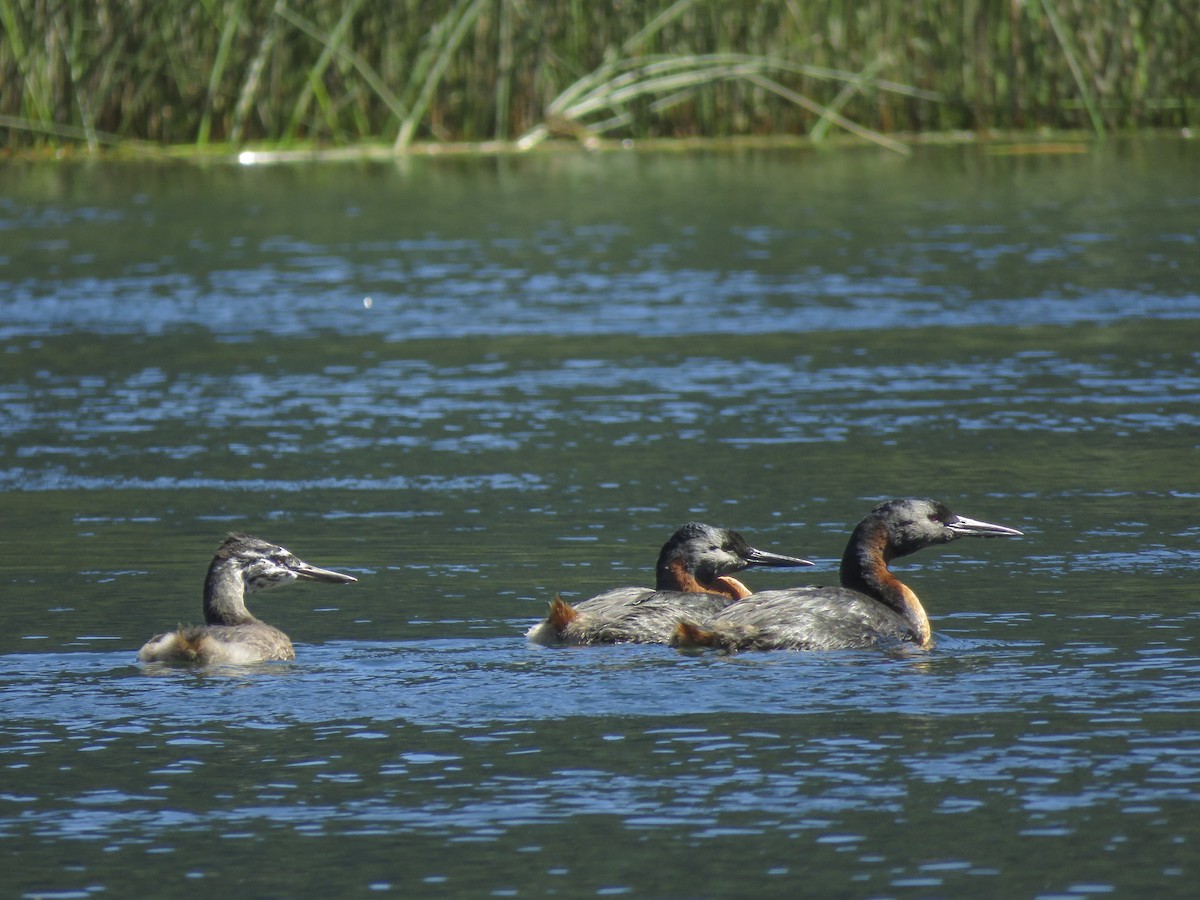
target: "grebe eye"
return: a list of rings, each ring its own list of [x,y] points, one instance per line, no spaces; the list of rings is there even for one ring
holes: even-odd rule
[[[941,523],[941,517],[936,513],[931,513],[928,518],[932,522]]]

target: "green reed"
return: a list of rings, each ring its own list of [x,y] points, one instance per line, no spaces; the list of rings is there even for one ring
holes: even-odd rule
[[[0,0],[0,139],[11,147],[61,142],[195,144],[390,142],[400,151],[417,141],[519,140],[529,147],[548,135],[639,137],[804,134],[818,141],[835,129],[899,148],[888,133],[956,130],[1087,129],[1100,134],[1117,129],[1188,126],[1200,86],[1200,7],[1182,0],[768,0],[752,4],[734,0],[442,0]]]

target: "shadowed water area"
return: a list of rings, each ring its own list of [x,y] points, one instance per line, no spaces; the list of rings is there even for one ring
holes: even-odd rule
[[[1196,578],[1200,528],[1200,150],[1194,142],[1114,142],[1078,155],[997,155],[980,148],[921,149],[909,160],[870,151],[583,155],[283,167],[92,165],[0,166],[0,525],[5,626],[0,631],[0,876],[6,896],[455,896],[842,897],[1188,895],[1200,874],[1200,657]],[[832,583],[849,530],[879,498],[933,495],[961,514],[1022,529],[1025,537],[933,547],[894,565],[929,610],[937,644],[931,652],[681,653],[658,645],[544,649],[523,639],[556,591],[572,602],[620,585],[651,584],[659,545],[692,518],[739,529],[756,548],[817,560],[814,570],[747,573],[753,589]],[[151,634],[200,619],[204,571],[223,534],[237,529],[279,542],[310,563],[355,575],[357,585],[301,583],[251,597],[251,609],[292,636],[298,660],[210,671],[137,664],[136,651]]]

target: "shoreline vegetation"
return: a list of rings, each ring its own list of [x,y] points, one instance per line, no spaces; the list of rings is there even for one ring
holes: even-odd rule
[[[590,148],[680,147],[713,142],[817,145],[839,135],[905,154],[915,142],[1046,135],[1051,152],[1115,132],[1167,129],[1189,134],[1200,94],[1200,8],[1189,0],[860,0],[762,0],[649,0],[450,0],[446,2],[350,0],[0,0],[0,150],[21,155],[113,153],[171,158],[237,155],[244,162],[326,158],[387,158],[406,153],[508,153],[532,149],[553,137]]]

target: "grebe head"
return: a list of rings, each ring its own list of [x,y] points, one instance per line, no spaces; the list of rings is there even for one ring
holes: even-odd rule
[[[1008,527],[975,520],[955,514],[944,503],[923,498],[902,498],[883,502],[874,507],[860,526],[882,527],[886,534],[886,557],[893,558],[907,555],[929,546],[948,543],[962,537],[1021,536],[1022,532]]]
[[[705,586],[712,585],[718,578],[752,567],[793,567],[814,565],[809,560],[771,553],[751,547],[738,532],[692,521],[679,528],[663,547],[656,568],[659,589],[671,589],[685,574]]]
[[[210,580],[215,572],[235,572],[241,577],[246,594],[290,583],[298,579],[337,583],[352,583],[358,580],[352,576],[313,566],[301,560],[285,548],[243,533],[233,533],[228,536],[216,552],[210,567]]]

